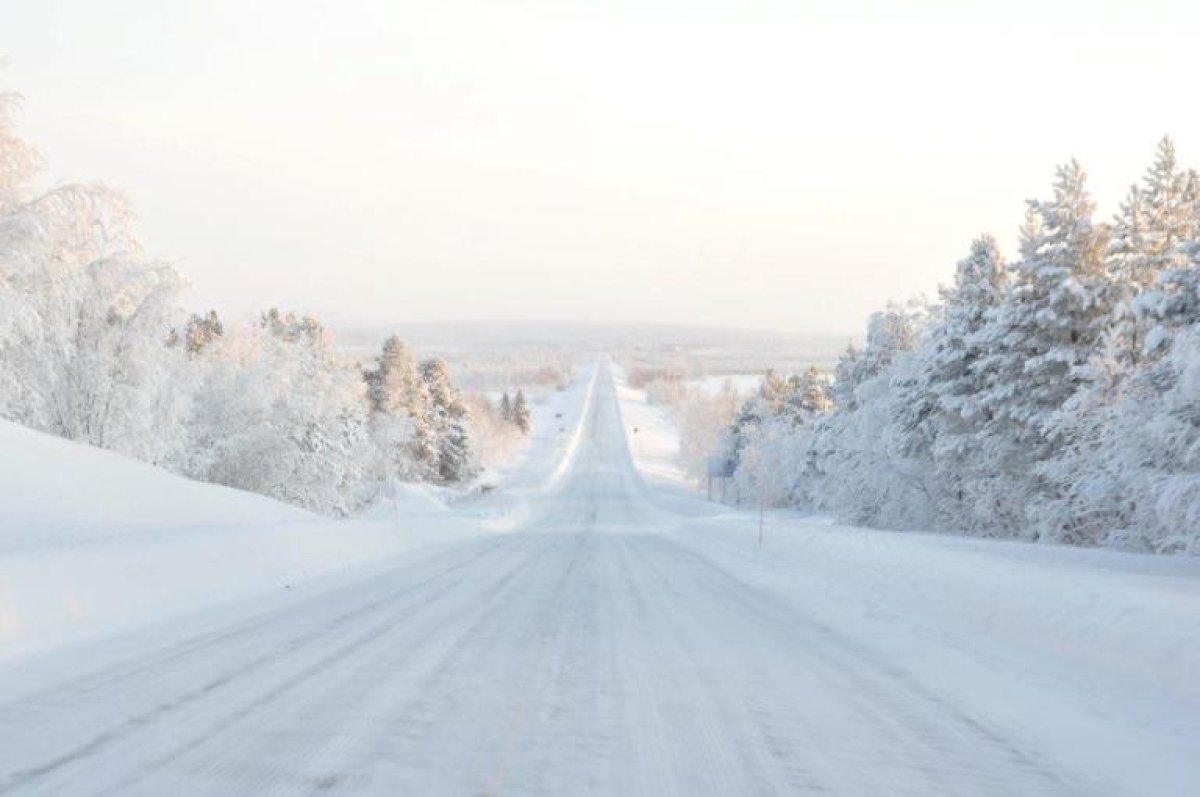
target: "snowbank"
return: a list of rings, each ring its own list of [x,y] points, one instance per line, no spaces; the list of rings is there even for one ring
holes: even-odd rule
[[[631,452],[641,474],[651,482],[695,491],[695,487],[686,478],[679,458],[680,444],[677,431],[667,412],[663,408],[652,405],[648,402],[645,389],[630,388],[621,370],[613,367],[621,417],[625,426]]]
[[[223,487],[195,482],[116,454],[56,438],[5,422],[0,428],[0,659],[95,636],[100,636],[293,585],[304,580],[379,561],[419,546],[457,539],[471,531],[432,492],[411,486],[390,508],[394,512],[371,521],[331,521],[271,499]]]
[[[513,462],[492,474],[504,487],[493,492],[464,494],[422,485],[397,485],[356,520],[334,521],[255,494],[193,481],[119,455],[0,421],[0,659],[119,632],[285,589],[351,569],[379,564],[414,550],[517,527],[528,512],[529,497],[552,481],[573,454],[595,371],[593,367],[572,385],[533,407],[535,430],[525,450]]]
[[[56,547],[96,541],[162,527],[194,526],[207,528],[240,524],[271,524],[313,521],[318,517],[304,510],[251,493],[192,481],[130,458],[35,431],[7,421],[0,421],[0,552]]]
[[[597,366],[593,364],[581,369],[580,374],[565,389],[551,392],[534,398],[530,403],[532,431],[526,443],[510,462],[491,470],[485,478],[490,483],[503,484],[508,491],[544,490],[568,468],[570,459],[578,444],[593,385],[597,376]]]

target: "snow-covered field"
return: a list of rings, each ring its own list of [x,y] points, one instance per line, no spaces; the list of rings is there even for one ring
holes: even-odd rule
[[[763,373],[755,373],[751,374],[737,374],[708,376],[696,379],[688,380],[686,384],[689,392],[695,391],[705,395],[713,395],[724,389],[727,384],[740,396],[747,397],[753,394],[759,387],[763,378]]]
[[[624,424],[630,450],[635,458],[642,473],[656,483],[690,489],[679,460],[679,440],[668,414],[661,408],[650,405],[646,399],[646,390],[629,387],[619,369],[615,374],[616,391],[621,403],[621,416]]]
[[[158,593],[168,604],[140,608],[141,628],[13,659],[0,668],[0,792],[28,794],[229,794],[233,793],[476,794],[1078,794],[1191,795],[1200,781],[1200,566],[1196,561],[847,528],[792,514],[768,514],[760,548],[756,516],[707,503],[680,487],[672,467],[673,431],[665,416],[599,367],[542,412],[538,435],[491,492],[430,508],[391,507],[400,519],[326,525],[270,515],[275,505],[255,505],[264,521],[235,514],[227,527],[212,521],[212,555],[186,560],[196,529],[165,528],[4,554],[2,568],[39,553],[77,562],[74,577],[97,586],[77,607],[124,587],[92,570],[120,565],[135,584],[145,564],[172,560],[176,577],[243,589],[221,602],[171,606],[169,578]],[[398,542],[365,544],[357,566],[282,591],[242,559],[271,558],[242,539],[294,540],[338,537],[389,535]],[[110,551],[110,560],[88,561],[90,546]],[[122,475],[157,490],[150,473]],[[173,553],[155,560],[151,539]]]

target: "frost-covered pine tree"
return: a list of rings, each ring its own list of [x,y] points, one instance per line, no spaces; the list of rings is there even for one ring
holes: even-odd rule
[[[1167,339],[1171,330],[1186,330],[1200,323],[1200,239],[1180,245],[1178,249],[1178,261],[1172,269],[1163,274],[1160,280],[1160,290],[1151,296],[1147,296],[1147,305],[1162,328],[1156,339]]]
[[[511,410],[512,422],[522,434],[528,434],[532,429],[532,419],[523,390],[518,389]]]
[[[444,483],[461,483],[474,477],[478,471],[477,459],[471,440],[469,411],[461,394],[452,382],[446,365],[440,358],[422,362],[420,372],[429,396],[429,421],[437,457],[437,479]]]
[[[741,466],[743,454],[751,442],[759,437],[763,425],[780,414],[792,390],[786,379],[770,368],[763,376],[756,394],[744,402],[722,444],[722,453],[733,465],[735,470]]]
[[[854,391],[858,385],[857,379],[859,352],[857,348],[851,344],[845,350],[839,358],[834,370],[833,382],[830,388],[830,396],[836,408],[841,409],[850,409],[854,404]]]
[[[979,499],[983,513],[994,513],[994,527],[1040,535],[1045,531],[1031,528],[1025,508],[1036,496],[1052,499],[1059,486],[1046,480],[1038,467],[1071,443],[1069,401],[1092,384],[1097,376],[1096,360],[1110,319],[1113,300],[1105,257],[1108,231],[1093,221],[1094,205],[1087,191],[1084,170],[1074,161],[1058,169],[1053,198],[1047,201],[1031,200],[1021,240],[1022,259],[1013,265],[1013,285],[979,336],[988,353],[980,365],[987,377],[979,396],[979,408],[986,418],[980,436],[993,478]]]
[[[512,402],[506,390],[502,395],[499,407],[499,413],[502,421],[509,424],[514,423]]]
[[[1174,145],[1170,138],[1164,137],[1159,144],[1155,160],[1140,184],[1132,187],[1114,222],[1109,259],[1115,297],[1110,346],[1120,365],[1136,365],[1145,355],[1158,353],[1155,346],[1148,346],[1149,331],[1158,323],[1164,296],[1172,292],[1170,276],[1188,268],[1183,246],[1197,239],[1200,229],[1200,179],[1194,171],[1181,169],[1177,163]],[[1160,349],[1165,339],[1159,335],[1153,342]],[[1165,276],[1168,284],[1159,286]]]
[[[1145,318],[1156,324],[1148,333],[1143,360],[1125,366],[1112,386],[1098,386],[1074,404],[1074,441],[1049,469],[1066,488],[1045,514],[1054,522],[1052,528],[1071,531],[1060,538],[1067,542],[1108,545],[1163,552],[1200,551],[1200,244],[1192,242],[1178,245],[1174,264],[1161,275],[1157,286],[1138,297],[1139,320]]]
[[[1106,226],[1095,223],[1082,169],[1075,163],[1060,168],[1051,200],[1030,202],[1019,261],[1007,267],[991,238],[975,241],[937,311],[927,315],[890,310],[872,317],[865,345],[842,356],[831,391],[836,407],[809,426],[791,420],[804,417],[806,381],[767,375],[757,396],[744,404],[724,443],[737,463],[735,499],[827,509],[846,521],[893,528],[942,528],[984,535],[1016,536],[1075,544],[1102,544],[1165,552],[1200,551],[1200,252],[1196,176],[1177,167],[1170,141],[1164,141],[1154,166],[1123,207],[1111,246]],[[1149,322],[1140,329],[1127,326],[1130,319]]]
[[[927,525],[929,517],[925,510],[930,504],[927,487],[929,468],[912,456],[909,430],[896,419],[919,398],[912,351],[922,339],[930,315],[925,303],[916,301],[903,305],[894,304],[870,317],[866,344],[852,361],[844,360],[837,376],[849,382],[834,388],[845,402],[816,426],[811,439],[811,471],[817,475],[817,483],[809,490],[816,502],[858,523],[880,524],[885,520],[904,527]]]
[[[923,303],[915,302],[906,307],[891,302],[886,310],[873,313],[868,320],[867,340],[865,346],[860,350],[850,345],[837,364],[831,392],[835,402],[839,408],[851,410],[857,406],[855,391],[859,386],[885,370],[893,361],[897,354],[912,349],[923,326],[922,316],[926,313]]]
[[[788,390],[781,407],[780,415],[795,426],[811,424],[831,410],[833,406],[830,390],[829,381],[823,373],[814,366],[810,366],[802,374],[788,378]]]
[[[1173,140],[1165,136],[1158,145],[1154,162],[1147,171],[1140,185],[1133,185],[1114,222],[1110,254],[1115,279],[1134,285],[1139,293],[1152,288],[1163,271],[1175,265],[1174,254],[1178,244],[1196,239],[1200,220],[1196,205],[1200,188],[1195,171],[1182,169],[1178,164]]]
[[[982,401],[998,421],[1012,425],[1013,438],[1033,446],[1035,457],[1045,456],[1054,444],[1055,417],[1069,398],[1093,379],[1092,360],[1103,338],[1110,308],[1105,258],[1106,228],[1093,222],[1094,205],[1086,190],[1083,169],[1074,161],[1059,170],[1052,201],[1031,200],[1021,243],[1022,259],[1014,265],[1014,285],[994,314],[982,341],[992,353],[985,365],[994,375]]]
[[[215,310],[211,310],[204,315],[194,314],[190,317],[181,336],[172,331],[171,342],[182,345],[188,354],[194,356],[200,353],[215,341],[224,335],[224,326]]]
[[[972,243],[969,255],[957,264],[953,286],[942,290],[942,306],[938,323],[932,326],[927,343],[920,352],[920,401],[900,416],[910,422],[914,438],[921,439],[921,447],[935,473],[938,525],[969,530],[988,526],[990,518],[977,516],[978,501],[973,489],[977,479],[986,479],[988,465],[981,457],[977,436],[987,416],[977,399],[991,378],[983,363],[987,350],[985,335],[989,317],[1003,302],[1008,286],[1009,271],[994,238],[986,234]]]
[[[1177,337],[1188,334],[1200,321],[1200,232],[1196,239],[1179,244],[1174,251],[1170,267],[1160,275],[1156,288],[1141,295],[1135,301],[1135,310],[1139,318],[1145,318],[1150,325],[1144,348],[1150,355],[1161,356],[1170,348]],[[1172,369],[1159,370],[1164,375],[1170,374]]]
[[[429,421],[430,403],[428,389],[420,374],[415,357],[399,337],[394,335],[385,341],[375,368],[364,372],[370,402],[372,434],[382,456],[384,478],[397,478],[408,481],[423,481],[432,479],[437,471],[437,453]]]
[[[963,403],[979,391],[979,361],[984,352],[984,341],[979,337],[986,327],[989,316],[1003,302],[1008,285],[1009,272],[994,238],[985,234],[972,243],[969,255],[957,264],[954,281],[951,287],[942,290],[941,297],[943,301],[940,322],[931,332],[925,366],[929,385],[946,404],[947,408],[965,416],[972,416],[976,413]]]

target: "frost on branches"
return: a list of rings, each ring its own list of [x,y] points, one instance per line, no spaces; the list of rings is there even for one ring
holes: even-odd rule
[[[1059,168],[1050,198],[1029,202],[1018,260],[1006,262],[990,236],[975,241],[937,306],[892,307],[871,317],[865,347],[846,352],[828,390],[833,407],[810,416],[793,410],[797,382],[768,374],[759,395],[746,403],[726,438],[726,452],[737,462],[735,499],[831,511],[847,521],[893,528],[931,528],[970,534],[1155,551],[1200,553],[1200,180],[1194,171],[1179,168],[1171,140],[1164,139],[1150,168],[1111,222],[1097,221],[1082,168],[1075,162]]]
[[[125,453],[200,479],[261,493],[324,513],[343,515],[361,508],[391,479],[463,483],[478,472],[470,413],[443,363],[431,361],[419,366],[398,338],[388,339],[375,367],[365,370],[335,350],[328,330],[314,318],[269,310],[253,323],[230,328],[214,312],[183,318],[177,306],[185,283],[171,266],[146,259],[135,235],[133,215],[121,194],[100,185],[68,185],[31,197],[28,180],[36,173],[40,158],[14,133],[10,118],[18,98],[0,93],[0,416],[56,435]]]

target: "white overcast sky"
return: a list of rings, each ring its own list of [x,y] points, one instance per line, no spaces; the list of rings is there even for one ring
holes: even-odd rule
[[[125,190],[136,204],[148,252],[176,263],[195,287],[189,302],[240,314],[271,303],[318,312],[335,321],[546,319],[680,322],[841,333],[859,331],[867,313],[888,301],[937,290],[977,232],[991,231],[1011,245],[1028,197],[1047,193],[1055,164],[1075,155],[1088,167],[1103,212],[1111,212],[1165,131],[1175,136],[1184,161],[1200,165],[1200,103],[1196,99],[1195,38],[1200,16],[1185,3],[920,2],[828,3],[680,0],[341,0],[106,0],[0,0],[0,54],[10,61],[0,81],[27,98],[19,130],[47,154],[47,183],[99,179]]]

